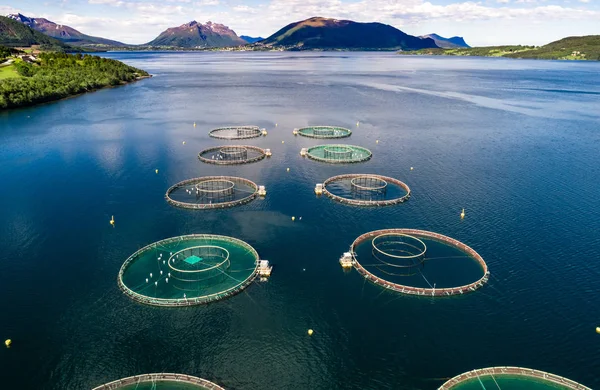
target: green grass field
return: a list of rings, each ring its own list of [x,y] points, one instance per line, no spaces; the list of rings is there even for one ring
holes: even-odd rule
[[[1,80],[14,77],[20,77],[15,68],[12,64],[8,64],[10,65],[0,65],[0,80]]]

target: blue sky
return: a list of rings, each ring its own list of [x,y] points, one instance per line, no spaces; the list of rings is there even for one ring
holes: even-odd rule
[[[289,23],[315,16],[321,16],[365,22],[376,21],[389,24],[413,35],[421,35],[434,32],[444,36],[463,36],[470,45],[527,44],[541,45],[566,36],[600,34],[600,0],[484,0],[480,1],[446,0],[52,0],[4,0],[0,8],[0,14],[19,12],[31,17],[44,17],[55,22],[68,25],[90,35],[95,35],[130,43],[144,43],[150,41],[167,28],[195,20],[203,23],[209,20],[227,25],[240,35],[268,36]]]

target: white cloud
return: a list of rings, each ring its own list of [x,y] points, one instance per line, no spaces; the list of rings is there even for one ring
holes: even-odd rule
[[[220,1],[218,0],[201,0],[196,2],[193,4],[200,7],[205,6],[216,6],[220,4]]]
[[[590,3],[591,0],[578,0],[582,3],[587,3],[585,4]]]
[[[237,5],[239,6],[235,6],[231,9],[235,12],[247,13],[254,14],[258,13],[259,11],[258,9],[250,7],[246,5]]]
[[[105,4],[115,6],[120,6],[124,4],[124,1],[120,0],[88,0],[88,3],[91,4]]]
[[[496,0],[497,3],[506,4],[510,3],[510,0]]]

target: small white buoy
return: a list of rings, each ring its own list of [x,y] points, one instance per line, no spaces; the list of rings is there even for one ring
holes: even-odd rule
[[[361,122],[357,121],[357,127],[359,127],[359,123]]]
[[[308,335],[311,336],[313,335],[314,331],[312,329],[308,329]]]
[[[376,144],[380,143],[379,142],[379,140],[376,140]]]
[[[410,167],[411,172],[413,169],[414,171],[414,167]]]
[[[276,122],[275,126],[277,127],[278,125]]]
[[[289,172],[290,170],[290,168],[287,168],[286,171]]]
[[[165,282],[168,283],[169,278],[167,278],[166,277]]]
[[[194,122],[193,125],[193,127],[196,127],[196,122]]]
[[[304,269],[303,267],[303,271],[306,271],[305,267]]]
[[[111,220],[109,222],[113,227],[115,223],[114,216],[111,216]]]
[[[461,214],[460,212],[460,215],[461,219],[464,219],[465,215],[465,211],[463,207]]]
[[[282,144],[284,144],[284,141],[282,139]]]
[[[162,269],[160,272],[160,275],[164,274],[163,273]]]
[[[158,283],[158,282],[156,280],[155,285],[156,287]]]
[[[295,221],[295,217],[293,216],[291,217],[292,221]]]
[[[171,275],[172,274],[168,273],[168,277],[171,277]]]
[[[155,173],[158,174],[159,170],[157,169],[155,169]]]
[[[300,215],[299,220],[302,220],[302,217]]]
[[[153,276],[152,272],[151,274],[150,272],[150,278],[154,277]]]
[[[186,142],[184,141],[182,143],[184,146]]]
[[[163,264],[165,264],[165,260],[163,260]]]
[[[174,255],[173,254],[173,252],[170,252],[170,256]]]

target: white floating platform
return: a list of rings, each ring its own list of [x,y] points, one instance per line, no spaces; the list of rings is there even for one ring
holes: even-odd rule
[[[351,253],[349,252],[345,252],[339,260],[340,263],[343,268],[352,268],[353,266],[353,257]]]

